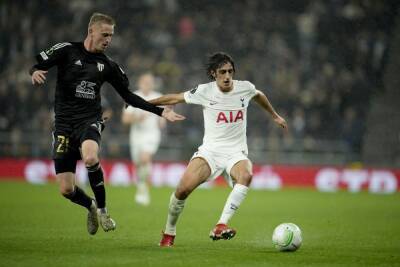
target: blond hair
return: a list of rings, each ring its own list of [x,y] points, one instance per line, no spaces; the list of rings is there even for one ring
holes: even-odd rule
[[[97,13],[93,13],[90,19],[89,24],[89,28],[96,23],[100,22],[103,23],[115,26],[115,21],[112,17],[105,14],[99,13],[95,12]]]

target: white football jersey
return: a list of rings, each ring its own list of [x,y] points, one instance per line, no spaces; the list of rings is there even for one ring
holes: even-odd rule
[[[150,135],[160,135],[160,127],[159,123],[160,117],[154,114],[141,109],[136,108],[129,106],[123,111],[132,114],[139,115],[146,114],[144,120],[135,123],[131,125],[131,134],[135,134],[136,136],[141,134]],[[161,96],[161,94],[157,92],[150,92],[150,94],[145,96],[139,91],[133,92],[146,100],[149,100],[157,98]]]
[[[195,88],[184,93],[185,103],[203,105],[204,126],[205,130],[202,147],[210,151],[218,153],[229,153],[241,151],[248,152],[246,131],[247,125],[247,108],[251,99],[256,95],[256,89],[254,85],[247,81],[243,81],[233,80],[233,88],[230,92],[224,93],[218,87],[215,81],[205,84],[200,84]]]

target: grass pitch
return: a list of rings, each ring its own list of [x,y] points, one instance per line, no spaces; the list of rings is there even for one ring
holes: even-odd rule
[[[86,231],[86,211],[59,196],[57,185],[53,184],[40,186],[17,182],[0,182],[0,266],[160,266],[339,266],[400,266],[400,195],[374,195],[366,193],[353,194],[345,192],[332,194],[303,189],[287,189],[279,192],[261,191],[250,191],[247,198],[231,221],[231,225],[239,231],[233,240],[210,241],[208,234],[218,219],[226,198],[229,193],[229,188],[202,189],[196,190],[188,200],[179,222],[175,248],[170,249],[157,247],[161,231],[164,227],[171,188],[152,189],[152,202],[149,208],[140,207],[133,203],[135,188],[117,188],[107,187],[108,199],[108,207],[112,216],[117,221],[117,231],[105,233],[101,230],[94,236],[89,236]],[[303,246],[294,253],[277,252],[271,245],[271,235],[274,227],[283,222],[293,222],[299,225],[303,232]]]

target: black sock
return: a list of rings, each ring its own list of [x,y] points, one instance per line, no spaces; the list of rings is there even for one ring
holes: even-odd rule
[[[74,191],[69,194],[64,195],[64,197],[65,197],[74,203],[75,203],[82,206],[87,208],[89,210],[92,203],[92,199],[80,188],[78,186],[74,186]]]
[[[103,171],[99,163],[99,162],[93,166],[87,167],[88,171],[88,176],[91,188],[92,188],[94,195],[96,199],[98,209],[99,208],[104,208],[105,206],[105,200],[106,196],[104,183],[103,172]]]

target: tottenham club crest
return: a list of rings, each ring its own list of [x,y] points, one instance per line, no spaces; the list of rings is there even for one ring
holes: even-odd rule
[[[246,106],[244,104],[244,99],[245,101],[244,97],[240,97],[240,99],[242,107]]]
[[[100,72],[102,72],[104,69],[104,64],[98,63],[97,62],[97,67]]]

